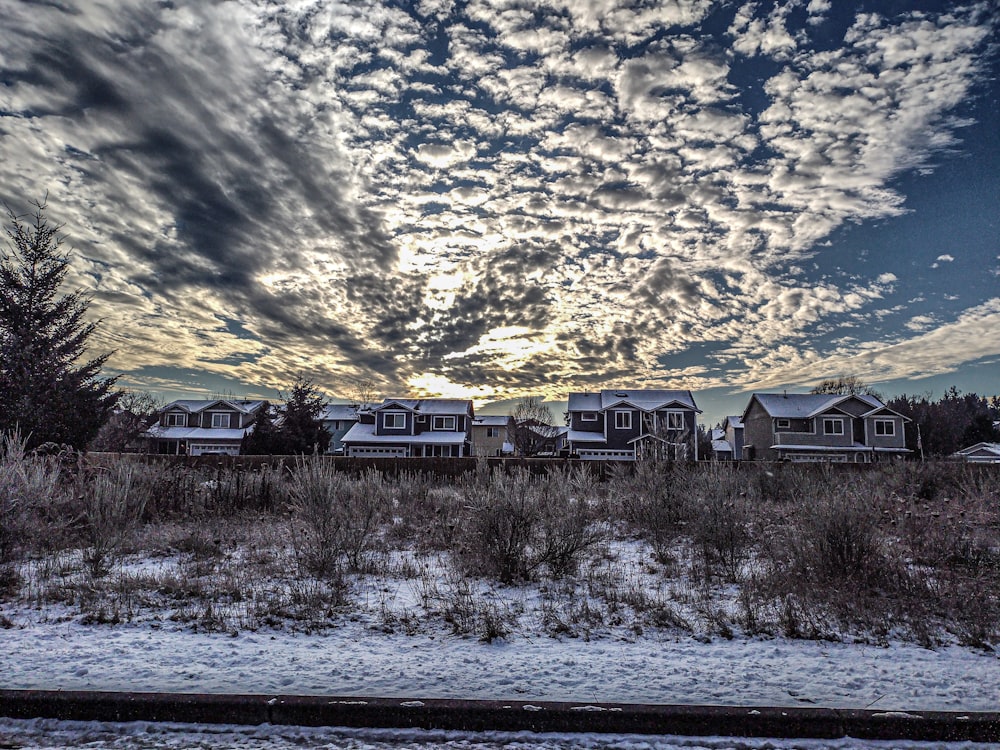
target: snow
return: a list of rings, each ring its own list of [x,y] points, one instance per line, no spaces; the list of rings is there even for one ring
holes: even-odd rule
[[[996,710],[1000,697],[1000,661],[996,655],[953,646],[932,650],[897,642],[886,647],[783,639],[716,639],[708,642],[694,637],[649,637],[628,641],[515,636],[488,644],[469,637],[427,634],[406,635],[373,632],[360,623],[350,623],[326,633],[310,635],[281,631],[242,632],[234,636],[221,633],[193,633],[175,624],[96,626],[50,620],[24,623],[4,631],[0,668],[5,688],[124,691],[293,694],[422,698],[452,698],[735,705],[814,705],[839,708],[876,708],[882,710]]]

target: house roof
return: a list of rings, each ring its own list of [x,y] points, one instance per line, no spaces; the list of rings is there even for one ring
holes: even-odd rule
[[[397,405],[410,411],[433,415],[457,415],[473,413],[472,400],[452,399],[410,399],[386,398],[377,409],[390,408]]]
[[[723,423],[724,427],[727,424],[731,426],[735,429],[738,429],[744,427],[741,416],[737,415],[731,415],[726,417],[725,418]]]
[[[849,399],[856,398],[869,406],[871,410],[868,414],[886,409],[885,405],[876,397],[864,394],[849,395],[841,394],[818,394],[754,393],[742,417],[743,419],[755,399],[772,418],[806,419],[828,412]]]
[[[733,449],[731,445],[728,441],[720,439],[711,440],[712,450],[715,452],[721,452],[732,453]]]
[[[805,444],[776,444],[769,447],[775,450],[794,450],[810,452],[831,452],[856,451],[871,452],[874,448],[856,442],[849,445],[833,446]]]
[[[228,407],[243,413],[251,413],[259,409],[264,404],[263,400],[228,400],[224,399],[202,400],[186,400],[182,399],[171,402],[162,408],[160,413],[178,409],[191,413],[198,413],[217,405]]]
[[[444,444],[455,445],[464,443],[466,436],[466,432],[448,431],[432,431],[424,432],[418,435],[375,435],[375,424],[355,423],[341,439],[342,443],[377,443],[397,445],[411,445]]]
[[[508,423],[511,417],[500,415],[486,415],[473,418],[473,426],[498,426],[505,427]]]
[[[978,443],[955,452],[953,455],[962,457],[972,455],[977,453],[984,456],[994,455],[1000,460],[1000,443],[982,442]]]
[[[245,428],[234,429],[200,428],[179,427],[175,426],[165,427],[156,424],[151,427],[143,434],[147,437],[169,440],[239,441],[252,432],[254,428],[253,424]]]
[[[690,390],[647,390],[605,389],[597,393],[569,393],[568,411],[602,411],[620,405],[628,405],[644,411],[651,411],[674,406],[701,412],[697,407]]]
[[[356,405],[348,404],[327,404],[319,416],[319,419],[323,421],[344,420],[358,420],[358,411],[364,408]]]
[[[567,432],[567,439],[572,442],[605,443],[606,439],[602,433],[596,432],[569,429]]]

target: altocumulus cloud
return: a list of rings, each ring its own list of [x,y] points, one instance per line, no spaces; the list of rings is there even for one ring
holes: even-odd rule
[[[996,300],[979,300],[941,333],[927,331],[930,320],[914,315],[894,340],[860,342],[851,336],[823,351],[815,335],[877,317],[898,276],[804,277],[802,268],[839,226],[899,215],[905,208],[892,180],[958,143],[957,107],[976,92],[992,54],[993,19],[987,2],[891,17],[859,12],[831,39],[826,0],[735,6],[705,1],[493,2],[195,2],[133,2],[68,6],[8,2],[0,38],[0,142],[3,197],[14,206],[48,189],[55,218],[66,223],[78,250],[73,281],[90,291],[116,369],[182,364],[263,385],[282,386],[303,370],[334,391],[348,378],[374,376],[386,390],[505,396],[599,385],[613,379],[703,387],[741,380],[762,384],[811,366],[864,366],[876,376],[959,362],[947,348],[996,316]],[[711,367],[670,364],[694,346],[709,344]],[[1000,350],[976,340],[976,352],[986,357]],[[751,85],[740,71],[763,70]]]

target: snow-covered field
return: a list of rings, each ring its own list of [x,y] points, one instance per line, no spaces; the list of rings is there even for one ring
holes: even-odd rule
[[[770,638],[701,639],[689,636],[668,637],[661,632],[628,641],[611,638],[596,640],[517,635],[488,644],[476,639],[439,634],[383,634],[355,622],[316,636],[277,630],[232,634],[194,633],[173,623],[105,626],[83,625],[76,621],[24,621],[1,632],[0,671],[4,688],[176,692],[305,694],[691,704],[766,705],[815,705],[828,707],[927,710],[997,710],[1000,705],[1000,657],[954,645],[930,650],[911,644],[870,645]]]

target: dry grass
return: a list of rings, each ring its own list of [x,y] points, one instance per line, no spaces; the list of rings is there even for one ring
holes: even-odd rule
[[[323,461],[304,461],[288,471],[202,470],[126,461],[97,470],[24,455],[16,440],[7,440],[0,463],[0,595],[7,612],[18,606],[37,607],[94,624],[171,622],[212,633],[281,627],[310,632],[338,627],[345,619],[362,620],[374,630],[411,633],[440,629],[489,641],[519,633],[581,638],[636,637],[660,630],[710,638],[747,633],[809,638],[907,639],[931,646],[947,641],[988,649],[1000,640],[1000,474],[978,466],[895,464],[860,471],[818,467],[648,464],[616,468],[605,484],[580,471],[533,476],[523,471],[490,473],[486,468],[459,480],[411,473],[395,477],[341,474]]]

